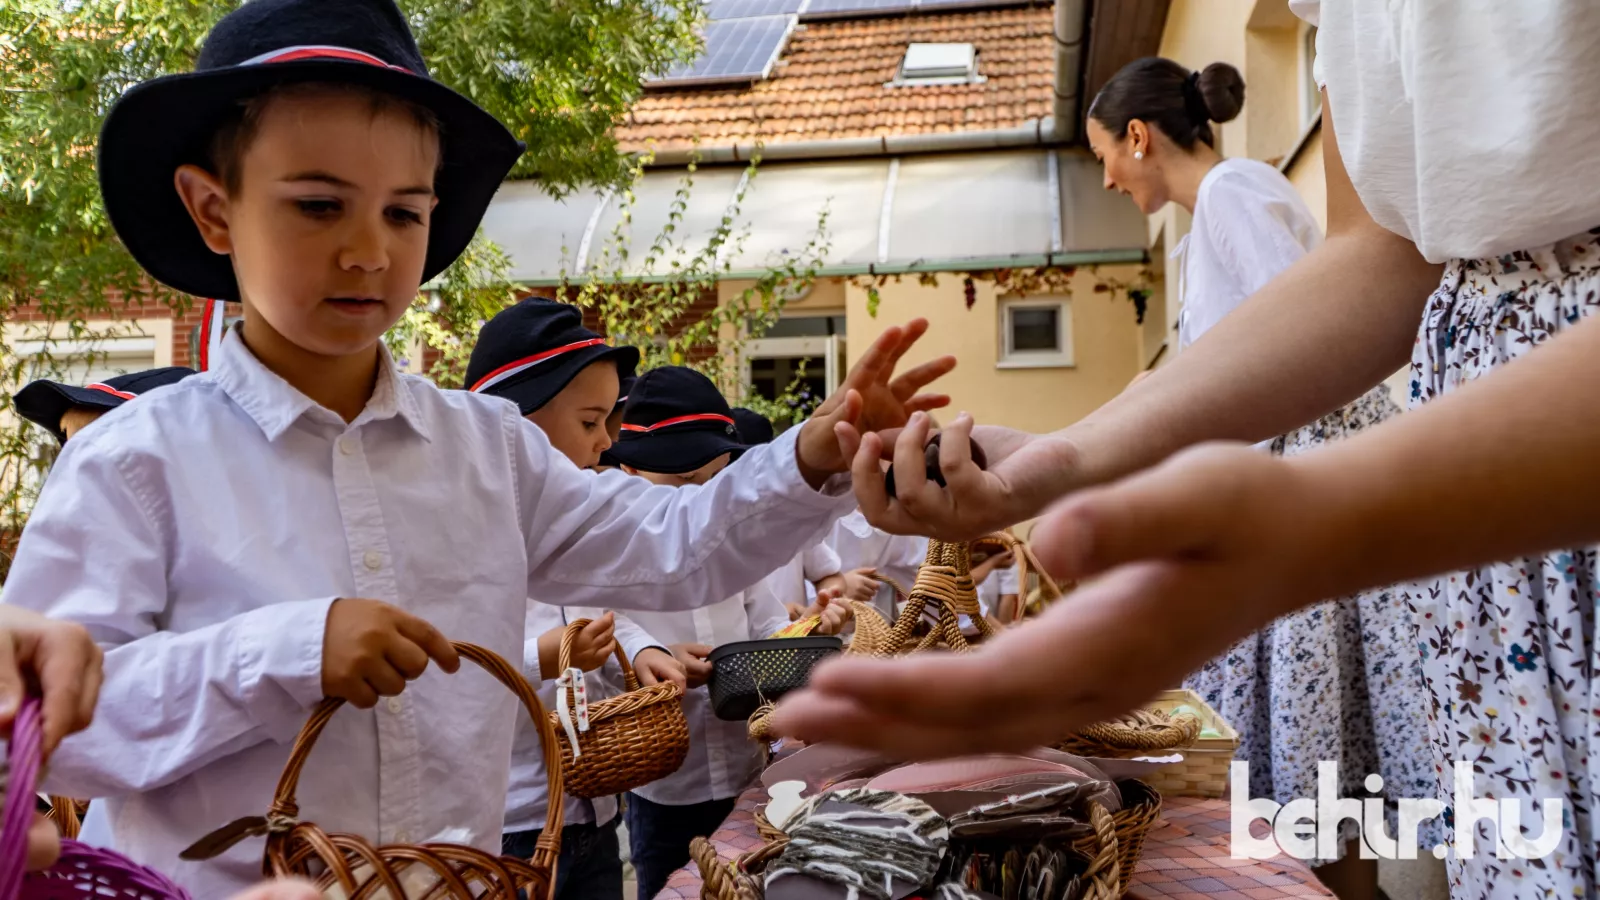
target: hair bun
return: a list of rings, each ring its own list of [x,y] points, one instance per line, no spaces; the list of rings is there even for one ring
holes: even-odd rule
[[[1222,123],[1235,119],[1241,111],[1245,96],[1245,83],[1239,71],[1231,64],[1216,62],[1207,66],[1196,75],[1195,86],[1210,121]]]

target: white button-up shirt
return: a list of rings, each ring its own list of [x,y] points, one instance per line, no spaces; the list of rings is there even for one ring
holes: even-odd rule
[[[875,568],[879,574],[892,578],[908,592],[912,589],[917,573],[926,557],[928,542],[926,538],[910,536],[891,535],[872,526],[858,509],[838,520],[829,535],[828,542],[838,556],[843,572],[864,568]],[[873,604],[883,616],[892,622],[896,614],[893,590],[881,584]]]
[[[543,829],[548,809],[548,783],[542,747],[537,729],[531,721],[519,717],[514,741],[504,829],[507,834]],[[525,642],[525,675],[538,686],[539,696],[547,711],[554,711],[557,701],[557,679],[543,679],[539,657],[538,638],[553,629],[564,629],[568,623],[582,617],[574,610],[533,602],[528,609]],[[618,813],[617,797],[605,797],[588,800],[568,796],[565,801],[564,825],[609,823]],[[615,620],[614,635],[631,665],[642,650],[654,647],[670,652],[625,616],[618,614]],[[613,659],[602,667],[585,674],[586,691],[590,704],[619,693],[623,682],[620,668]]]
[[[737,796],[757,778],[765,761],[764,749],[748,737],[746,722],[721,721],[712,713],[708,687],[704,686],[686,692],[683,703],[690,734],[690,749],[684,765],[675,773],[634,791],[655,804],[688,805]],[[631,612],[632,620],[662,644],[697,643],[715,648],[729,643],[767,638],[791,624],[784,603],[806,602],[802,585],[793,578],[796,568],[791,564],[779,569],[761,583],[720,602],[687,613]],[[709,483],[713,484],[732,471],[731,467]]]
[[[44,787],[52,793],[96,799],[85,834],[170,874],[197,897],[225,897],[260,878],[262,842],[252,839],[211,862],[179,862],[178,851],[219,825],[266,811],[292,741],[321,694],[321,660],[328,607],[339,597],[377,598],[419,615],[450,636],[520,660],[529,596],[557,604],[683,610],[742,590],[824,535],[834,518],[852,506],[843,477],[814,492],[797,472],[794,437],[782,436],[704,487],[655,487],[617,471],[598,475],[575,468],[506,400],[451,390],[399,373],[383,352],[374,392],[362,414],[349,424],[286,384],[230,335],[213,369],[123,405],[64,447],[21,540],[3,600],[86,625],[108,651],[96,721],[55,753]],[[453,677],[432,667],[403,694],[370,710],[342,709],[323,733],[298,782],[301,815],[330,831],[353,832],[383,843],[426,841],[448,828],[466,828],[477,847],[499,849],[517,704],[506,689],[466,662]]]

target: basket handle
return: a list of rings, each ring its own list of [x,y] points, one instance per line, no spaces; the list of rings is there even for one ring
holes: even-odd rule
[[[1064,592],[1039,563],[1027,542],[1007,532],[999,532],[974,540],[973,546],[986,543],[998,544],[1013,552],[1018,561],[1018,583],[1019,591],[1025,591],[1030,571],[1039,576],[1041,590],[1050,594],[1052,600],[1059,599],[1064,596]],[[1014,624],[1022,620],[1026,605],[1026,595],[1020,595],[1016,607],[1016,619],[1007,624]]]
[[[26,695],[14,719],[8,751],[9,772],[5,780],[5,795],[3,809],[0,813],[0,900],[15,900],[20,894],[27,858],[27,838],[36,806],[35,791],[41,766],[42,746],[42,717],[39,697]]]
[[[559,752],[552,726],[534,689],[518,670],[492,651],[470,643],[453,641],[452,645],[461,657],[474,663],[494,677],[515,694],[531,717],[540,737],[550,798],[545,826],[531,861],[534,867],[553,872],[557,860],[564,813],[562,772]],[[334,714],[346,701],[336,698],[326,698],[318,705],[296,739],[280,779],[268,817],[269,821],[292,821],[299,815],[295,794],[301,772],[316,741]]]
[[[563,635],[558,658],[558,670],[563,673],[569,668],[573,649],[578,635],[593,620],[585,618],[575,620],[568,625]],[[624,687],[626,692],[633,692],[641,689],[641,685],[619,640],[615,646],[615,658],[619,664],[624,677]]]

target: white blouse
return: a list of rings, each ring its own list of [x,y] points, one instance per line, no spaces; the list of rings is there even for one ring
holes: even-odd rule
[[[1198,190],[1191,231],[1182,239],[1172,255],[1180,261],[1182,309],[1179,322],[1179,350],[1190,345],[1283,270],[1320,244],[1322,237],[1315,218],[1288,180],[1276,168],[1253,159],[1225,159],[1209,170]]]
[[[1600,5],[1590,0],[1289,0],[1293,11],[1318,27],[1318,80],[1328,90],[1341,157],[1366,208],[1378,224],[1413,241],[1429,261],[1486,257],[1543,246],[1600,225],[1600,120],[1593,111],[1600,108]]]

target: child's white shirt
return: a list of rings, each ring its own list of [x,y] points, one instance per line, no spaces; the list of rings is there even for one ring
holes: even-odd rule
[[[847,572],[863,568],[875,568],[879,574],[893,579],[907,591],[912,589],[917,573],[926,557],[928,541],[923,537],[892,535],[873,527],[858,509],[838,519],[826,540],[839,557],[842,570]],[[882,584],[872,603],[883,616],[893,622],[896,613],[893,590]]]
[[[86,833],[168,873],[197,897],[225,897],[259,880],[262,841],[247,840],[216,861],[180,862],[177,852],[219,825],[266,811],[293,739],[321,695],[321,660],[328,607],[340,596],[382,599],[429,620],[449,636],[521,660],[528,596],[559,604],[684,610],[743,589],[820,537],[852,501],[841,478],[814,492],[797,472],[794,437],[782,436],[703,488],[660,488],[618,472],[598,475],[576,469],[508,401],[440,388],[397,371],[384,351],[373,398],[351,424],[291,388],[230,335],[213,369],[124,405],[65,446],[21,540],[3,600],[86,625],[106,650],[105,680],[94,725],[61,745],[43,787],[52,793],[95,799]],[[465,827],[483,849],[499,849],[516,710],[514,696],[466,661],[454,677],[432,667],[403,694],[370,710],[342,709],[324,731],[301,776],[298,796],[303,818],[382,843],[421,841],[446,828]]]
[[[518,717],[514,739],[504,829],[506,834],[542,829],[545,825],[549,792],[542,746],[537,728],[526,717]],[[575,610],[529,601],[524,656],[524,675],[535,685],[547,712],[556,710],[557,679],[543,679],[538,646],[539,637],[549,631],[564,628],[570,622],[584,617]],[[587,800],[569,796],[565,799],[563,825],[609,823],[618,813],[618,798],[606,797]],[[613,633],[631,665],[642,650],[654,647],[669,652],[625,615],[617,614]],[[584,681],[589,702],[593,703],[619,693],[622,682],[621,670],[613,658],[600,668],[586,673]]]
[[[690,734],[690,749],[684,765],[675,773],[634,791],[655,804],[688,805],[737,796],[759,775],[764,761],[763,748],[748,739],[746,723],[718,720],[711,708],[707,685],[686,692],[683,703]],[[687,612],[630,612],[634,621],[660,644],[699,643],[715,648],[730,643],[767,638],[791,624],[784,603],[804,601],[805,595],[793,577],[793,560],[757,585],[712,605]]]

